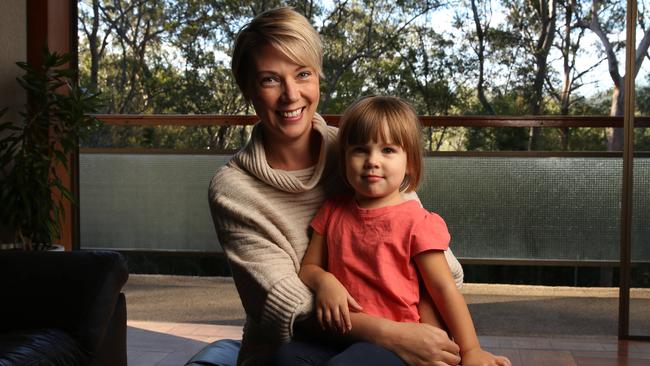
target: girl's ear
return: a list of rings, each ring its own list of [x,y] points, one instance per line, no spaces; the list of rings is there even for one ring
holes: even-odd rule
[[[412,172],[413,168],[413,167],[408,158],[407,156],[407,158],[406,164],[405,177],[406,177],[410,176]]]
[[[399,188],[400,192],[402,192],[406,191],[410,184],[410,175],[408,171],[407,171],[402,182],[401,183]]]

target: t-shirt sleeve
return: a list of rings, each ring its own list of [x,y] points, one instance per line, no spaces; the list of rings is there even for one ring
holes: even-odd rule
[[[335,202],[331,199],[327,199],[324,203],[320,208],[315,216],[312,220],[310,225],[315,232],[323,236],[324,236],[328,226],[329,219],[334,208]]]
[[[411,256],[413,257],[427,250],[448,250],[450,239],[450,235],[448,231],[447,226],[443,219],[437,214],[427,212],[413,227],[411,234]]]

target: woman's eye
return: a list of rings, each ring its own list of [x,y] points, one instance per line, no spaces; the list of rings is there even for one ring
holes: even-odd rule
[[[278,82],[277,78],[272,77],[268,76],[270,77],[265,77],[261,78],[260,83],[265,86],[272,85],[273,85]]]
[[[298,77],[302,79],[303,79],[307,78],[311,76],[311,72],[307,71],[302,71],[298,73]]]

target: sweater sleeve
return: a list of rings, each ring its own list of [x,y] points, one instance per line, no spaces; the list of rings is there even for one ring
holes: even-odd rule
[[[309,314],[313,306],[312,294],[298,277],[291,260],[287,254],[279,249],[277,245],[262,237],[248,232],[233,231],[225,228],[218,231],[219,240],[223,247],[230,265],[238,292],[247,315],[271,334],[275,334],[282,342],[290,340],[293,335],[292,327],[294,321],[304,315]]]
[[[255,203],[240,195],[216,194],[211,188],[210,193],[210,207],[220,243],[227,257],[242,304],[249,318],[263,328],[265,333],[277,340],[283,342],[289,341],[293,334],[292,327],[295,320],[310,313],[313,306],[313,295],[298,277],[299,261],[290,243],[273,239],[282,237],[275,226],[266,220],[253,209]]]

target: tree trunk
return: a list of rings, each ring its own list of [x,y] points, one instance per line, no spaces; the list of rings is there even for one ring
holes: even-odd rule
[[[608,66],[610,75],[614,84],[610,112],[610,116],[622,116],[624,113],[624,100],[623,83],[624,77],[619,74],[618,67],[618,61],[614,49],[601,25],[599,16],[600,2],[596,0],[592,0],[591,17],[590,22],[582,21],[577,25],[591,30],[600,40],[607,56]],[[650,46],[650,27],[644,31],[644,36],[636,49],[635,58],[635,70],[626,70],[626,74],[631,74],[635,78],[642,65]],[[608,151],[622,151],[624,141],[622,128],[607,128],[606,132],[607,146]],[[574,9],[576,5],[572,5]]]
[[[478,46],[477,55],[479,63],[479,75],[477,89],[478,98],[485,111],[486,114],[490,115],[494,115],[495,113],[491,105],[485,96],[484,85],[484,74],[485,52],[485,33],[479,17],[478,9],[476,5],[476,0],[471,0],[471,4],[474,22],[475,24],[478,41]]]
[[[543,112],[543,90],[544,84],[547,74],[547,59],[554,40],[556,19],[556,2],[553,0],[546,0],[539,3],[539,10],[540,34],[534,47],[535,65],[536,69],[534,78],[532,96],[530,102],[531,115],[541,115]],[[538,150],[539,138],[542,130],[538,127],[533,127],[530,132],[528,150]]]
[[[624,135],[623,128],[607,128],[606,132],[607,142],[607,151],[623,151]],[[624,90],[620,86],[623,82],[619,82],[614,88],[612,98],[612,103],[610,111],[610,116],[622,116],[624,113]]]

